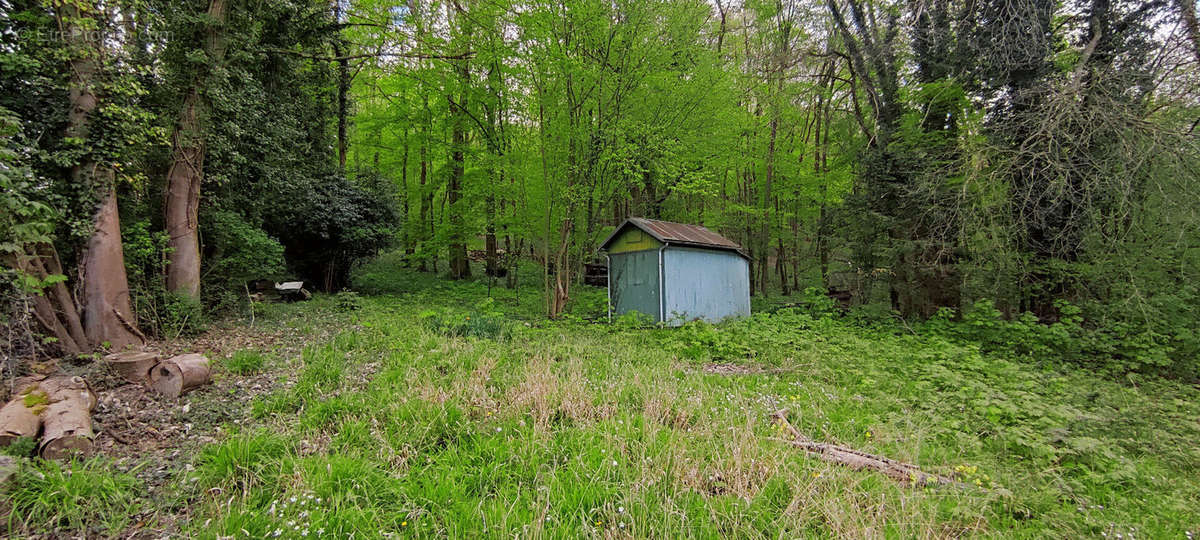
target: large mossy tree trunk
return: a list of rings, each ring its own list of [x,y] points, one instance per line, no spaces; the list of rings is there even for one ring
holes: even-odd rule
[[[135,326],[136,319],[132,308],[122,248],[114,169],[110,163],[88,154],[70,169],[71,182],[82,191],[94,193],[98,196],[98,205],[93,216],[93,231],[86,245],[79,267],[81,277],[83,330],[91,348],[105,345],[117,349],[144,344],[144,337]],[[87,143],[92,118],[100,104],[101,58],[103,54],[100,33],[95,30],[94,6],[84,3],[64,3],[57,14],[70,48],[70,78],[68,123],[65,134],[68,139]]]
[[[185,97],[181,114],[172,139],[172,163],[167,175],[165,218],[169,249],[166,283],[168,290],[195,299],[200,297],[200,247],[198,225],[198,212],[205,154],[204,122],[209,112],[209,104],[204,95],[210,73],[224,56],[225,44],[223,27],[226,15],[226,0],[211,0],[207,13],[208,28],[203,50],[208,64],[202,69],[206,72],[197,74]]]

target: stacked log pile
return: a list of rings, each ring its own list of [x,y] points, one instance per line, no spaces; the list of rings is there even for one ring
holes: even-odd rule
[[[97,404],[97,395],[82,377],[63,375],[48,376],[39,375],[16,380],[14,397],[0,408],[0,446],[7,446],[22,438],[36,439],[40,432],[40,443],[37,447],[38,454],[45,459],[62,459],[77,456],[86,456],[92,454],[94,435],[91,414]],[[132,351],[107,355],[103,361],[128,382],[145,385],[172,399],[207,383],[211,374],[207,358],[199,354],[185,354],[162,360],[157,353]]]
[[[90,415],[97,403],[96,395],[83,378],[75,376],[36,376],[18,379],[16,396],[0,409],[0,446],[6,446],[23,437],[34,438],[41,432],[41,443],[38,447],[38,452],[44,459],[57,459],[77,455],[85,456],[91,453],[94,434]]]

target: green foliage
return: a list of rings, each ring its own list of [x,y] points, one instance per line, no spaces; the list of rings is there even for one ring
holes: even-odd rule
[[[655,324],[653,317],[636,311],[632,311],[613,317],[612,324],[615,331],[622,331],[649,327]]]
[[[222,360],[222,364],[229,372],[239,375],[246,375],[261,372],[266,363],[266,356],[260,351],[245,349],[235,351],[229,358]]]
[[[206,329],[207,319],[201,301],[185,294],[181,293],[163,292],[162,301],[158,314],[157,327],[161,335],[170,339],[175,339],[185,335],[195,335],[201,333]]]
[[[31,150],[22,143],[21,123],[8,111],[0,107],[0,217],[0,254],[7,257],[22,253],[27,244],[49,241],[56,215],[50,207],[32,197],[35,180],[32,170],[23,163],[23,157]],[[5,267],[6,273],[11,270]]]
[[[668,333],[665,348],[691,360],[713,360],[717,361],[742,360],[752,356],[752,349],[743,344],[736,332],[731,332],[723,325],[716,326],[699,321],[687,323]]]
[[[37,178],[25,162],[31,150],[23,140],[20,121],[0,106],[0,260],[4,263],[0,268],[0,293],[8,303],[15,299],[9,296],[39,294],[48,286],[66,279],[65,276],[41,276],[22,271],[14,261],[28,257],[27,248],[38,244],[51,242],[54,223],[58,217],[49,205],[39,201],[35,198]]]
[[[247,282],[260,279],[279,280],[285,276],[284,249],[280,243],[266,234],[262,229],[250,224],[234,211],[214,211],[202,215],[201,226],[205,232],[206,256],[203,261],[203,288],[209,303],[219,308],[227,308],[245,301]]]
[[[1065,363],[1087,366],[1116,375],[1122,375],[1131,371],[1154,372],[1188,376],[1195,371],[1194,363],[1175,361],[1171,358],[1173,351],[1170,338],[1140,325],[1114,321],[1104,325],[1088,324],[1082,316],[1083,309],[1063,301],[1057,301],[1058,320],[1047,325],[1028,312],[1006,319],[990,300],[981,300],[965,313],[961,322],[953,322],[954,311],[945,308],[922,326],[931,334],[957,339],[962,342],[978,344],[984,352],[1029,358],[1036,361],[1056,364]]]
[[[508,340],[513,336],[514,326],[502,312],[491,309],[494,304],[489,298],[470,311],[453,311],[425,310],[418,315],[425,327],[434,332],[449,337],[470,337],[500,341]]]
[[[350,291],[341,291],[335,295],[336,307],[339,311],[350,312],[360,310],[363,306],[362,298],[356,292]]]
[[[38,440],[34,437],[21,436],[13,440],[6,446],[0,448],[0,455],[4,455],[21,458],[31,457],[36,450],[38,445]]]
[[[113,461],[101,459],[91,459],[63,464],[50,461],[36,460],[19,469],[13,489],[6,495],[11,507],[8,523],[18,531],[37,531],[58,530],[75,534],[119,535],[128,525],[140,506],[138,494],[145,489],[138,480],[129,474],[115,471]]]
[[[395,209],[383,199],[337,175],[292,182],[280,197],[277,209],[266,216],[266,228],[278,237],[285,248],[289,265],[301,275],[335,290],[349,283],[350,270],[355,262],[377,254],[394,240]]]
[[[170,332],[178,336],[184,331],[186,322],[174,317],[172,312],[178,308],[169,308],[170,300],[164,286],[165,267],[168,253],[168,238],[165,232],[152,230],[149,221],[141,220],[122,227],[122,246],[125,258],[127,278],[130,287],[131,303],[138,316],[139,326],[149,331],[152,335],[163,336]]]

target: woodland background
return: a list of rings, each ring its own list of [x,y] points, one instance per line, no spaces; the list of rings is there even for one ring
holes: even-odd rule
[[[1144,371],[1194,379],[1200,371],[1200,29],[1189,0],[854,0],[744,1],[453,0],[446,2],[247,0],[0,0],[0,251],[8,365],[37,354],[86,353],[194,331],[209,317],[245,307],[251,280],[296,277],[329,292],[350,287],[359,264],[391,248],[402,263],[457,279],[468,277],[470,250],[479,250],[496,285],[516,286],[521,261],[539,263],[547,317],[560,317],[604,234],[630,215],[703,224],[746,246],[757,297],[839,295],[860,311],[912,319],[969,320],[961,328],[997,348],[1026,348],[1113,373]]]

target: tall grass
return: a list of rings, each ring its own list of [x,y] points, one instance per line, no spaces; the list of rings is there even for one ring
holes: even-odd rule
[[[354,327],[321,344],[312,344],[293,360],[285,388],[255,401],[261,431],[242,431],[201,453],[196,465],[204,495],[190,532],[201,535],[376,537],[400,534],[422,537],[791,537],[1102,536],[1178,537],[1200,524],[1197,436],[1198,392],[1182,384],[1145,377],[1124,384],[1075,369],[1051,368],[982,351],[969,343],[893,331],[881,323],[868,329],[819,311],[783,310],[720,326],[692,324],[680,329],[641,329],[571,321],[538,324],[533,306],[493,289],[494,309],[512,323],[507,341],[448,331],[420,316],[431,308],[450,320],[471,313],[487,296],[486,282],[433,283],[400,296],[363,297]],[[907,461],[960,479],[968,488],[907,488],[872,472],[850,470],[808,456],[789,445],[770,416],[781,408],[806,435]],[[712,362],[743,369],[705,370]]]
[[[63,464],[39,460],[24,463],[19,469],[9,492],[5,494],[9,507],[7,524],[9,532],[19,537],[34,531],[53,536],[106,536],[119,534],[139,511],[139,482],[131,475],[114,471],[113,462],[101,458]]]

